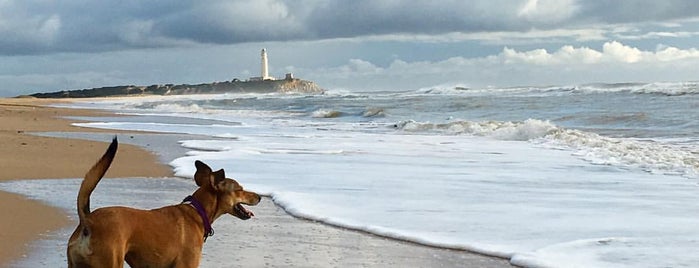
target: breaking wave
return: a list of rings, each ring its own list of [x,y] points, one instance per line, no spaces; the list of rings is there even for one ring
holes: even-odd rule
[[[362,114],[363,117],[380,117],[385,116],[385,112],[383,108],[367,108]]]
[[[552,93],[585,93],[589,94],[596,93],[621,93],[644,94],[656,94],[670,96],[677,96],[691,94],[699,94],[699,81],[691,82],[667,82],[645,83],[618,83],[606,84],[602,83],[578,85],[574,86],[534,86],[512,87],[489,87],[473,88],[461,85],[441,85],[419,89],[413,92],[417,94],[442,94],[446,95],[469,94],[529,94]]]
[[[675,174],[693,178],[699,177],[699,148],[688,148],[655,140],[642,140],[638,139],[605,137],[595,133],[563,128],[557,126],[548,121],[530,119],[520,122],[486,121],[482,122],[458,121],[441,124],[437,124],[426,122],[417,122],[412,120],[398,122],[392,126],[402,131],[417,133],[421,132],[440,133],[450,135],[468,135],[479,136],[508,141],[528,141],[538,145],[553,149],[566,149],[575,151],[575,155],[595,164],[621,166],[637,168],[653,173]]]
[[[606,84],[589,84],[580,86],[576,88],[576,91],[596,93],[601,92],[601,93],[608,92],[625,92],[639,94],[658,94],[670,96],[676,96],[690,94],[699,94],[699,82],[658,82],[656,83],[628,83]]]
[[[455,135],[460,134],[466,134],[478,136],[485,136],[501,140],[520,141],[525,141],[543,137],[558,129],[557,127],[548,121],[530,119],[523,122],[511,122],[489,121],[480,122],[462,121],[456,121],[448,123],[440,124],[418,122],[411,120],[398,122],[394,127],[401,130],[409,132],[438,132]]]
[[[311,113],[311,117],[318,118],[334,118],[342,116],[342,112],[334,110],[319,109]]]
[[[165,111],[181,113],[208,113],[209,111],[196,104],[185,105],[174,103],[163,103],[157,104],[150,108],[157,111]],[[141,108],[146,108],[144,107],[138,107]]]

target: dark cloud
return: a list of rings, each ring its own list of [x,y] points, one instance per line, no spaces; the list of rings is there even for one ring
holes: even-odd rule
[[[303,30],[293,9],[283,2],[271,1],[210,1],[206,2],[200,2],[189,9],[155,20],[153,34],[173,39],[207,43],[232,43],[299,39],[305,37]]]
[[[584,1],[584,9],[580,19],[583,20],[592,20],[609,23],[627,23],[650,22],[660,22],[686,19],[699,17],[699,2],[691,0],[665,0],[661,1],[641,0],[629,0],[625,1],[609,0],[597,0],[593,1]]]
[[[89,52],[114,50],[137,47],[159,46],[147,40],[128,40],[128,36],[133,30],[130,26],[137,22],[151,20],[167,14],[177,12],[188,7],[176,4],[169,4],[165,1],[125,1],[110,2],[77,0],[57,1],[20,0],[16,1],[3,1],[0,5],[0,37],[0,54],[33,54],[57,52]]]
[[[462,32],[521,29],[527,26],[506,18],[516,17],[516,5],[512,5],[512,1],[503,1],[499,0],[489,1],[387,1],[383,4],[377,1],[365,0],[358,1],[336,1],[320,6],[309,16],[307,25],[319,36],[328,37],[352,37],[356,36],[404,33],[436,34],[452,32]]]
[[[226,0],[176,1],[155,0],[149,1],[128,0],[110,2],[81,0],[48,1],[32,0],[0,1],[0,51],[1,55],[35,54],[61,52],[94,52],[141,48],[170,47],[198,43],[228,44],[265,41],[309,40],[394,34],[422,34],[429,35],[456,32],[514,32],[532,29],[550,29],[609,23],[624,23],[677,20],[699,16],[699,4],[693,0],[671,0],[665,1],[637,0],[623,1],[601,0],[520,0],[483,0],[465,1],[455,0],[433,1],[382,1],[360,0],[353,1],[291,0],[232,1]]]

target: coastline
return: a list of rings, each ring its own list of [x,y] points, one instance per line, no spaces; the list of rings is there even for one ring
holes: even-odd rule
[[[117,132],[75,127],[70,124],[76,121],[59,118],[65,116],[105,116],[110,114],[101,111],[55,108],[46,106],[61,101],[26,98],[0,98],[0,166],[4,170],[0,175],[0,181],[28,179],[81,178],[105,148],[107,141],[103,142],[35,136],[31,132],[57,131],[64,132]],[[0,236],[3,241],[13,241],[0,244],[0,266],[5,266],[27,254],[31,242],[40,238],[44,234],[73,225],[64,211],[17,194],[0,191],[0,214],[9,216],[0,218]],[[160,163],[154,154],[136,146],[126,145],[119,149],[120,156],[105,177],[163,177],[172,175],[172,171],[166,166]]]
[[[253,208],[258,216],[254,222],[246,221],[236,225],[237,238],[244,242],[236,251],[245,266],[278,265],[349,266],[401,267],[419,265],[430,266],[511,267],[507,260],[464,251],[430,247],[336,227],[293,217],[265,197],[262,207]],[[6,116],[8,110],[16,114],[31,115],[19,121],[18,127],[9,130],[7,125],[3,126],[1,135],[14,136],[32,140],[15,140],[14,150],[22,151],[30,160],[41,164],[42,168],[49,165],[52,156],[23,148],[35,143],[47,146],[64,146],[59,150],[54,150],[54,158],[83,157],[72,161],[81,165],[50,164],[52,166],[70,165],[73,170],[61,172],[34,168],[32,175],[26,174],[15,174],[9,179],[52,178],[81,178],[89,167],[104,150],[107,142],[90,142],[82,139],[41,137],[27,134],[27,132],[89,132],[106,135],[120,131],[89,129],[70,126],[72,121],[53,117],[58,116],[115,116],[109,113],[100,111],[49,108],[41,106],[57,102],[32,99],[0,99],[1,120],[14,117]],[[172,172],[167,166],[164,175],[153,169],[162,165],[153,154],[140,147],[123,143],[118,156],[106,177],[160,177],[171,176]],[[42,213],[40,216],[59,221],[53,226],[42,226],[21,241],[26,245],[13,259],[0,258],[0,267],[18,258],[27,250],[27,243],[40,238],[42,233],[73,227],[62,210],[16,195],[14,201],[0,195],[0,197],[15,203],[30,204],[45,208],[58,214]],[[46,223],[48,220],[32,218],[37,216],[32,214],[16,220],[20,226],[24,220]],[[132,160],[140,153],[151,157],[130,163],[118,162]],[[77,148],[94,150],[63,156],[68,152]],[[1,159],[8,158],[8,151],[0,151]],[[41,159],[32,157],[32,153],[41,155]],[[145,170],[133,170],[128,167],[139,167]],[[4,167],[15,167],[1,161]],[[133,147],[134,152],[127,152],[127,147]],[[4,143],[10,140],[0,135]],[[12,159],[16,165],[20,159]],[[32,208],[26,211],[36,211]],[[17,247],[11,244],[6,246]]]

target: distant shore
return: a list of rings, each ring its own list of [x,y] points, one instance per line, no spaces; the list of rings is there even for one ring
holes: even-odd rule
[[[298,93],[321,94],[325,91],[315,83],[311,81],[288,77],[289,78],[278,80],[266,80],[244,81],[235,79],[230,81],[207,83],[191,85],[187,84],[181,84],[177,85],[171,84],[143,86],[129,85],[104,87],[75,90],[66,90],[44,93],[37,93],[29,95],[29,97],[42,98],[82,98],[105,97],[132,96],[157,95],[175,95],[198,94],[246,93]]]

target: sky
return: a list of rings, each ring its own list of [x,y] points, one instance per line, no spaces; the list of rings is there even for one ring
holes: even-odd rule
[[[280,77],[289,72],[300,78],[314,81],[325,89],[358,91],[375,90],[410,90],[433,87],[491,87],[569,85],[598,83],[699,81],[699,2],[695,0],[451,0],[355,0],[351,1],[329,0],[209,0],[187,1],[151,0],[94,1],[88,0],[0,0],[0,96],[119,85],[192,84],[247,78],[260,75],[260,49],[267,48],[271,75]]]

